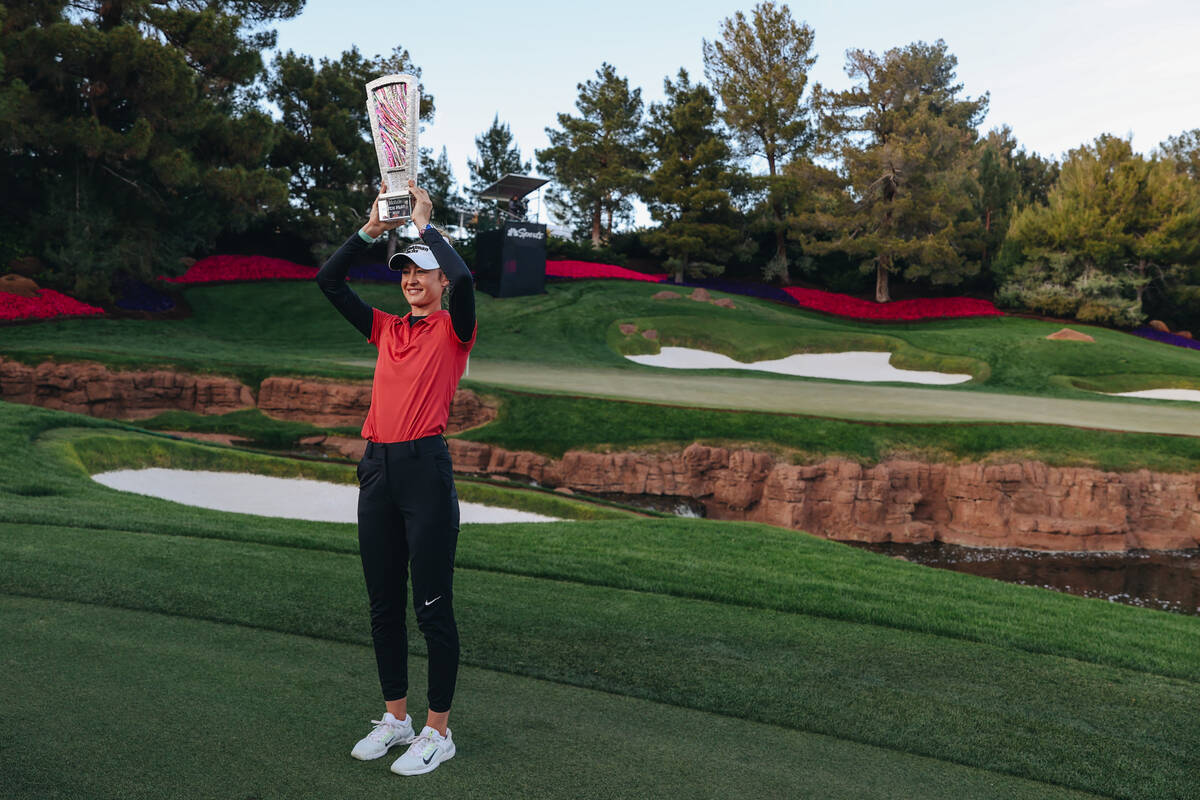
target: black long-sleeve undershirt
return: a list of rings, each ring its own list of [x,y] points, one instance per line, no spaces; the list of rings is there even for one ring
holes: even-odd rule
[[[356,231],[327,261],[319,271],[316,280],[322,291],[339,312],[366,338],[370,339],[374,311],[346,284],[346,276],[356,257],[370,247]],[[449,313],[456,336],[463,342],[470,340],[476,324],[473,279],[464,261],[436,230],[428,229],[421,233],[421,240],[428,246],[450,283]]]

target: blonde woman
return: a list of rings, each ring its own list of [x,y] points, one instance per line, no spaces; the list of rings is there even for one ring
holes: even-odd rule
[[[320,270],[316,280],[334,307],[378,349],[370,407],[361,434],[368,441],[359,467],[358,534],[361,560],[368,593],[374,651],[386,711],[370,733],[355,745],[350,755],[365,761],[380,757],[397,744],[411,744],[390,769],[405,776],[430,772],[457,752],[447,723],[458,670],[459,642],[453,611],[453,567],[460,513],[445,436],[450,404],[477,333],[472,277],[464,262],[430,223],[432,203],[427,192],[409,181],[415,204],[412,217],[422,241],[392,255],[388,267],[403,274],[401,286],[411,311],[402,317],[367,305],[346,285],[345,276],[354,259],[399,222],[382,222],[375,202],[368,222],[343,245]],[[418,735],[407,710],[407,582],[411,579],[414,613],[428,650],[428,717]],[[450,290],[448,309],[443,309],[442,297]]]

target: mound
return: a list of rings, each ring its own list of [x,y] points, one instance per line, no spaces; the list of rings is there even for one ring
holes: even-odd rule
[[[1051,340],[1067,340],[1072,341],[1095,342],[1092,336],[1067,328],[1063,328],[1056,332],[1048,335],[1044,338]]]

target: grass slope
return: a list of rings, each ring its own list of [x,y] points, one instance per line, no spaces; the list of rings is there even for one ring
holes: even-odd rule
[[[460,798],[622,798],[645,796],[658,785],[681,797],[793,796],[800,787],[811,796],[836,800],[987,797],[1035,800],[1093,796],[842,740],[470,667],[462,669],[454,733],[460,755],[414,787],[387,771],[393,757],[362,764],[345,755],[376,709],[364,690],[375,681],[369,647],[174,617],[56,601],[0,596],[0,643],[7,676],[22,692],[10,698],[0,736],[0,779],[9,797],[46,799],[105,796],[126,798],[307,797],[368,798],[418,788],[424,794]],[[46,734],[48,720],[61,715],[65,697],[89,712],[72,717],[72,732],[94,756],[87,758]],[[413,662],[413,713],[420,719],[424,661]],[[146,741],[170,741],[169,769],[158,758],[146,758]]]
[[[1200,696],[1200,619],[1102,603],[926,569],[765,526],[674,520],[615,520],[543,526],[467,526],[462,533],[456,590],[467,664],[503,672],[752,721],[986,770],[1046,783],[1045,797],[1064,787],[1115,797],[1187,798],[1200,765],[1200,730],[1191,718]],[[362,645],[369,641],[352,526],[308,524],[209,512],[111,492],[89,482],[69,438],[43,436],[79,417],[2,405],[1,432],[0,593],[139,610]],[[890,786],[895,768],[882,758],[877,767],[846,778],[859,788]],[[32,458],[45,473],[44,492],[11,492]],[[19,700],[22,709],[47,705],[32,689]],[[254,755],[233,760],[238,771],[259,768]],[[117,665],[131,687],[139,685],[141,672]],[[46,524],[64,511],[76,513],[68,523]]]
[[[481,336],[473,354],[475,359],[524,362],[563,367],[606,366],[635,373],[654,370],[629,363],[613,348],[613,322],[646,320],[738,357],[830,348],[843,339],[849,346],[867,339],[894,344],[902,363],[911,366],[968,366],[978,380],[939,392],[1000,392],[1057,397],[1098,397],[1073,387],[1072,378],[1101,383],[1115,376],[1145,375],[1144,389],[1163,385],[1164,380],[1200,381],[1200,360],[1195,352],[1167,346],[1108,329],[1077,325],[1096,338],[1096,343],[1045,340],[1061,324],[1011,317],[877,324],[838,319],[736,295],[737,310],[684,300],[656,301],[649,298],[662,287],[615,281],[583,281],[550,285],[544,296],[497,299],[477,292]],[[270,374],[308,374],[355,378],[368,375],[375,352],[328,304],[314,285],[304,282],[263,282],[187,289],[187,298],[195,313],[189,319],[157,322],[136,320],[67,320],[7,328],[0,353],[32,362],[44,357],[93,359],[116,365],[166,364],[238,375],[253,383]],[[406,307],[398,286],[362,285],[357,288],[368,302],[403,313]],[[170,340],[169,355],[164,355],[163,338]]]
[[[868,465],[889,458],[914,458],[926,461],[990,461],[1030,459],[1057,466],[1087,466],[1116,471],[1147,469],[1188,472],[1200,469],[1200,437],[1167,436],[1016,423],[875,423],[788,414],[728,411],[559,395],[543,395],[474,386],[500,402],[500,412],[495,422],[454,436],[516,450],[529,450],[557,457],[571,449],[681,448],[693,442],[770,449],[798,463],[839,455]],[[174,410],[135,424],[150,430],[211,432],[235,435],[263,448],[290,448],[303,436],[346,431],[326,430],[304,423],[275,420],[254,409],[214,416]]]

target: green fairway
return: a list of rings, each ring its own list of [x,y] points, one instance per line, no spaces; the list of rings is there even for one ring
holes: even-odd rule
[[[654,378],[662,392],[658,404],[622,402],[587,396],[532,394],[473,384],[501,401],[497,419],[488,425],[458,434],[458,438],[560,456],[569,449],[630,449],[671,444],[681,448],[696,441],[781,451],[781,456],[800,462],[838,455],[871,464],[888,457],[913,458],[927,461],[1036,459],[1051,465],[1092,466],[1112,470],[1152,469],[1189,472],[1200,467],[1200,409],[1116,413],[1120,408],[1096,403],[1102,422],[1111,422],[1116,431],[1088,430],[1078,401],[1040,400],[1032,402],[1010,398],[1013,419],[1028,418],[1050,404],[1074,404],[1072,425],[982,422],[977,424],[904,421],[904,414],[894,414],[890,425],[874,420],[850,421],[857,409],[831,407],[826,411],[843,419],[694,407],[698,394],[710,398],[724,384],[731,401],[777,407],[791,386],[773,387],[764,394],[747,398],[740,394],[752,380],[686,378],[676,382]],[[532,383],[536,374],[551,377],[545,388],[567,388],[556,370],[542,373],[515,366],[513,385]],[[963,414],[976,423],[979,409],[995,396],[979,396],[969,405],[947,403],[946,419]],[[593,373],[598,393],[618,384]],[[1119,431],[1123,429],[1173,432],[1187,435],[1165,436]],[[828,384],[809,384],[804,391],[814,394],[821,388],[845,388]],[[917,390],[875,389],[876,393],[896,394]],[[688,397],[688,406],[672,403],[672,398]],[[590,385],[582,380],[572,386],[585,391]],[[869,397],[872,390],[856,390]]]
[[[456,601],[467,665],[454,725],[461,755],[430,778],[471,796],[501,796],[488,781],[521,774],[520,756],[538,745],[519,738],[514,746],[494,729],[515,713],[517,731],[568,739],[564,751],[543,745],[542,772],[509,796],[628,796],[632,794],[737,795],[726,779],[708,780],[714,750],[752,761],[767,749],[791,751],[786,759],[737,770],[739,792],[779,797],[781,785],[801,796],[903,797],[1066,797],[1069,789],[1110,797],[1187,798],[1200,763],[1200,728],[1191,720],[1200,698],[1200,619],[1115,605],[928,569],[762,525],[628,518],[555,524],[466,526],[460,536]],[[6,711],[25,750],[6,741],[5,781],[41,798],[66,791],[45,762],[56,743],[35,725],[72,685],[62,670],[97,671],[97,707],[121,709],[94,722],[113,757],[88,766],[101,786],[141,780],[145,751],[159,723],[194,742],[175,779],[183,780],[219,754],[230,784],[267,797],[266,775],[300,775],[329,759],[328,781],[350,783],[346,797],[376,790],[387,769],[358,764],[343,754],[378,708],[353,526],[276,520],[210,511],[110,491],[88,480],[84,464],[159,452],[163,439],[115,431],[112,424],[39,409],[1,405],[0,593],[6,594],[5,657],[29,674]],[[645,733],[670,766],[601,783],[595,794],[568,791],[622,762],[623,743],[592,759],[591,743],[622,741],[630,731]],[[321,733],[263,753],[250,746],[256,732],[295,706],[314,721],[301,727]],[[268,472],[275,459],[168,441],[168,459],[254,459]],[[154,714],[173,694],[202,715],[201,733]],[[276,648],[302,650],[297,662],[270,658]],[[35,486],[26,477],[29,458],[42,470]],[[280,697],[270,691],[279,674],[287,678]],[[726,737],[754,739],[723,750]],[[824,751],[822,769],[803,766]],[[584,731],[606,718],[595,738]]]

